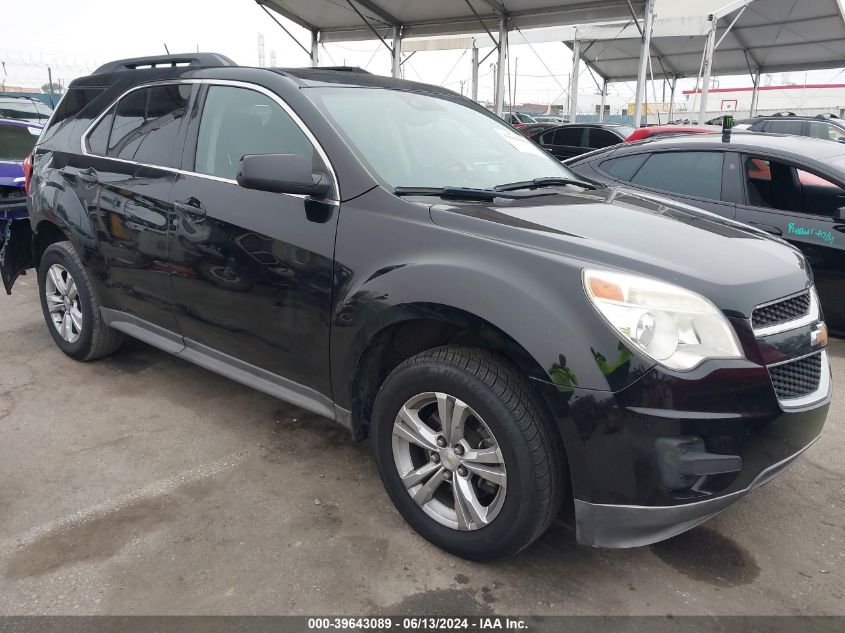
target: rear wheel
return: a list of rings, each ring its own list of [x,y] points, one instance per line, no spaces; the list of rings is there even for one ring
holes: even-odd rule
[[[102,320],[99,301],[89,277],[70,242],[65,241],[52,244],[44,251],[39,265],[38,278],[42,310],[50,332],[58,347],[67,355],[78,360],[90,360],[111,354],[118,349],[123,340],[123,334],[108,327]]]
[[[403,517],[426,539],[456,555],[475,560],[495,559],[517,553],[542,534],[558,512],[563,495],[563,457],[525,378],[510,363],[483,350],[446,346],[418,354],[396,368],[383,383],[374,406],[372,437],[379,470],[387,491]]]

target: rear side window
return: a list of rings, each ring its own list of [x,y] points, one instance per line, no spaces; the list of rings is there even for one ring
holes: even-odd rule
[[[590,148],[597,149],[615,145],[621,142],[620,138],[614,134],[606,130],[598,128],[590,128],[589,130],[588,145]]]
[[[722,171],[724,157],[721,152],[703,152],[668,152],[652,154],[631,180],[633,184],[665,191],[712,200],[720,200],[721,196]]]
[[[554,145],[582,146],[582,139],[584,128],[578,127],[564,127],[553,131],[553,137],[552,141]]]
[[[6,98],[0,97],[0,118],[19,120],[27,120],[35,122],[45,122],[52,112],[50,108],[41,102],[34,99],[20,98]]]
[[[774,120],[776,121],[769,121],[765,128],[765,132],[795,135],[802,135],[803,121]]]
[[[148,164],[169,167],[178,167],[178,158],[177,143],[180,126],[185,114],[192,86],[188,84],[167,84],[135,90],[124,97],[117,105],[108,142],[107,156]]]
[[[34,127],[4,124],[0,124],[0,160],[5,161],[22,162],[26,156],[30,154],[37,140],[40,130]]]
[[[265,95],[250,89],[225,86],[211,86],[208,91],[200,123],[194,172],[235,180],[240,159],[246,154],[299,154],[313,163],[316,159],[314,147],[301,129],[277,102]]]
[[[812,121],[809,124],[809,135],[814,138],[818,138],[823,140],[838,141],[845,140],[845,130],[826,122]]]
[[[639,155],[626,156],[610,159],[601,163],[600,169],[609,175],[623,181],[630,181],[648,157],[648,154],[637,154]]]
[[[51,121],[51,128],[60,122],[75,115],[84,109],[91,102],[104,92],[105,88],[95,87],[72,87],[67,92],[56,109]]]

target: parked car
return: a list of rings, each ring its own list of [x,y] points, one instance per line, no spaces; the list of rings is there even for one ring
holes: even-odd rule
[[[658,125],[646,127],[641,127],[634,130],[632,134],[625,139],[625,142],[631,142],[653,137],[686,134],[694,134],[720,132],[722,128],[714,126],[670,125]]]
[[[28,235],[29,227],[26,204],[24,162],[31,152],[43,127],[33,123],[27,123],[16,120],[0,119],[0,260],[12,256],[11,252],[7,253],[4,249],[7,238],[11,231],[22,231]]]
[[[622,142],[634,132],[634,128],[627,125],[607,123],[586,123],[582,124],[567,124],[544,130],[530,137],[537,143],[558,159],[563,160],[597,149],[614,145]]]
[[[386,492],[406,520],[426,539],[464,558],[488,559],[516,553],[543,533],[564,503],[573,505],[579,542],[614,547],[642,545],[675,535],[707,519],[780,472],[820,436],[831,396],[825,332],[808,266],[798,250],[760,231],[649,195],[591,185],[475,102],[439,87],[335,69],[239,68],[222,56],[200,53],[113,62],[74,82],[33,152],[28,184],[32,236],[19,236],[30,251],[47,328],[61,351],[83,362],[116,352],[126,334],[338,422],[359,440],[369,435]]]
[[[533,118],[539,123],[544,123],[561,124],[568,123],[568,120],[563,117],[559,116],[549,115],[540,115]]]
[[[7,119],[17,120],[25,122],[43,124],[48,120],[54,110],[42,102],[31,97],[3,95],[0,95],[0,118]]]
[[[760,116],[742,120],[736,123],[735,128],[740,129],[747,129],[751,131],[775,133],[809,137],[832,141],[845,141],[845,121],[834,115],[798,116],[793,113],[779,113],[774,115]]]
[[[829,326],[837,332],[845,333],[845,176],[845,147],[815,139],[766,134],[740,134],[733,134],[729,143],[722,142],[721,135],[699,135],[657,139],[623,146],[569,162],[568,166],[582,176],[607,184],[618,184],[660,194],[754,226],[782,238],[799,248],[813,268],[816,285]]]
[[[505,121],[515,127],[527,124],[538,123],[532,116],[524,113],[514,112],[507,112],[504,117]]]

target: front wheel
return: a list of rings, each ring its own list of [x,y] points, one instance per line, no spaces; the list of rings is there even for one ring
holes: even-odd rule
[[[374,405],[372,436],[379,471],[387,491],[400,513],[425,539],[459,556],[475,560],[490,560],[514,554],[530,544],[546,530],[560,508],[565,480],[562,451],[549,429],[525,377],[503,359],[482,350],[448,346],[422,352],[403,363],[388,376],[379,391]]]

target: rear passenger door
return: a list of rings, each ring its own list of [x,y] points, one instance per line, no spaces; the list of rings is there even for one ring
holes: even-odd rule
[[[837,219],[839,207],[845,207],[845,184],[779,158],[763,154],[748,154],[743,156],[744,200],[737,208],[737,219],[755,226],[789,241],[802,251],[813,270],[816,284],[824,309],[826,318],[840,331],[845,329],[845,223]]]
[[[168,236],[173,210],[169,202],[171,189],[176,181],[185,129],[184,125],[193,89],[192,84],[172,82],[141,87],[130,91],[100,117],[83,140],[87,166],[69,175],[77,188],[87,188],[96,198],[95,223],[107,281],[106,286],[112,294],[105,303],[111,307],[173,332],[177,330],[173,309],[169,270]]]
[[[587,128],[580,126],[564,126],[550,130],[541,136],[540,144],[546,149],[555,157],[562,160],[585,153],[590,149],[587,145]]]
[[[339,209],[336,184],[326,200],[242,188],[235,182],[240,159],[247,154],[300,154],[310,159],[316,171],[332,174],[327,158],[305,126],[279,97],[259,86],[237,82],[203,85],[197,107],[192,110],[181,173],[170,195],[176,217],[170,247],[174,267],[173,289],[178,321],[188,353],[196,352],[257,376],[270,371],[288,390],[311,389],[329,395],[329,326],[331,310],[333,253]]]
[[[735,205],[728,193],[731,173],[736,170],[736,154],[717,151],[673,151],[652,153],[642,162],[642,154],[611,159],[601,164],[600,169],[611,174],[615,173],[620,180],[627,180],[633,186],[671,197],[687,204],[730,218],[735,216]]]

